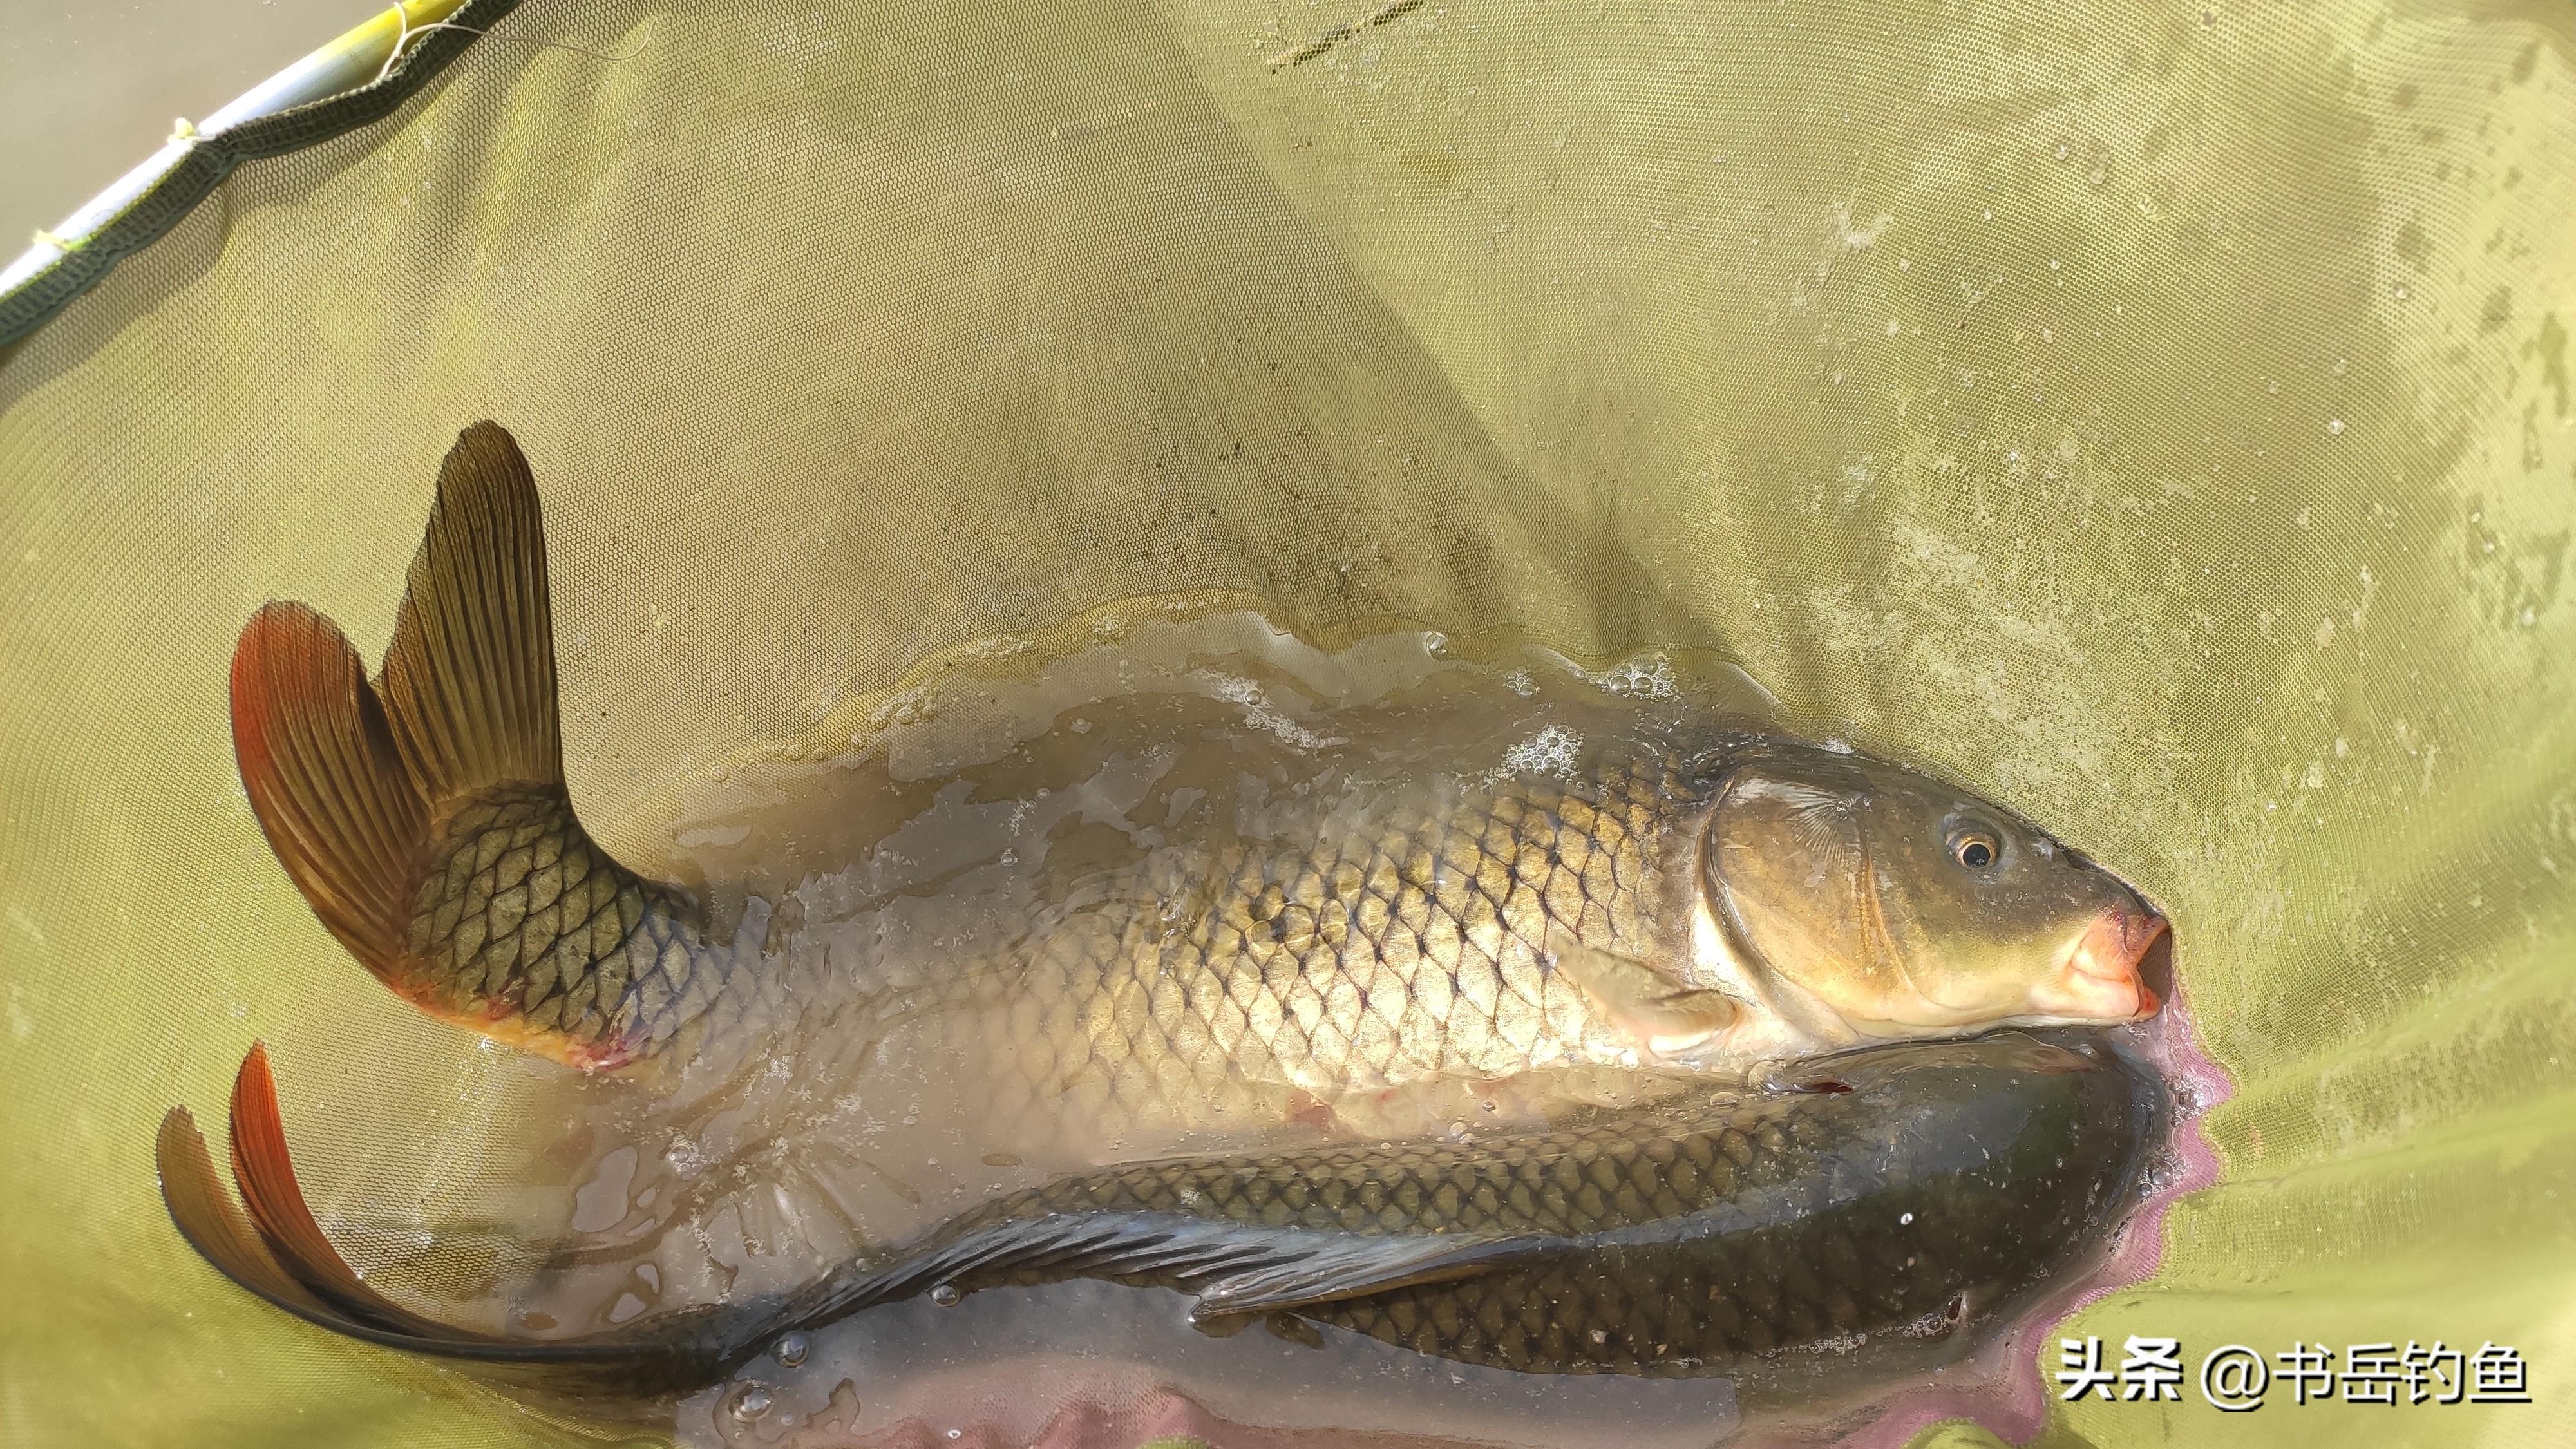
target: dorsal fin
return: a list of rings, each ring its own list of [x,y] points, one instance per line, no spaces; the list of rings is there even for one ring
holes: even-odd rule
[[[249,801],[276,855],[324,923],[362,963],[382,977],[396,970],[403,951],[428,827],[426,803],[411,783],[376,691],[367,683],[359,657],[332,623],[301,603],[270,603],[255,613],[240,635],[231,672],[231,717],[237,760]]]
[[[562,772],[549,584],[540,505],[529,466],[512,437],[497,424],[486,420],[464,430],[444,460],[423,541],[411,567],[379,689],[413,784],[434,810],[498,785],[560,785]]]
[[[1067,1212],[989,1220],[989,1211],[957,1220],[968,1228],[949,1240],[899,1252],[891,1262],[859,1263],[792,1297],[781,1318],[809,1328],[946,1285],[969,1289],[1034,1277],[1038,1282],[1077,1277],[1160,1279],[1198,1295],[1191,1319],[1202,1322],[1243,1313],[1304,1307],[1419,1284],[1469,1277],[1565,1247],[1562,1239],[1534,1234],[1487,1238],[1432,1234],[1401,1236],[1268,1227],[1167,1211]]]

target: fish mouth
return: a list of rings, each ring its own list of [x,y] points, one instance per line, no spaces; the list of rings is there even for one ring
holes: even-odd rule
[[[2055,972],[2032,990],[2032,1009],[2050,1016],[2114,1022],[2142,1020],[2154,1016],[2171,987],[2172,930],[2166,918],[2146,907],[2114,906],[2099,916],[2077,940]]]

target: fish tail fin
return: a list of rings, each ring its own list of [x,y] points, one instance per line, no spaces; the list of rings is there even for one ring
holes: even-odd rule
[[[332,1245],[305,1201],[290,1155],[265,1047],[254,1044],[237,1074],[231,1100],[230,1158],[239,1198],[226,1190],[190,1112],[175,1106],[165,1115],[156,1140],[156,1164],[165,1205],[180,1234],[208,1263],[236,1284],[299,1318],[348,1337],[406,1351],[477,1362],[486,1376],[583,1398],[638,1399],[685,1392],[717,1379],[748,1354],[741,1315],[718,1310],[684,1312],[608,1334],[550,1340],[512,1338],[439,1322],[404,1307],[367,1284]]]
[[[508,432],[488,420],[466,429],[446,456],[422,544],[411,566],[379,688],[416,791],[442,814],[499,788],[562,792],[563,782],[550,594],[541,510],[529,465]]]
[[[705,941],[693,908],[677,891],[638,878],[597,846],[575,815],[564,782],[542,509],[526,459],[505,429],[486,421],[466,429],[446,456],[382,673],[371,685],[340,631],[304,605],[271,603],[252,618],[236,652],[232,683],[235,746],[247,793],[278,858],[325,923],[376,976],[424,1009],[500,1040],[585,1067],[616,1067],[657,1049],[717,998],[730,969],[730,949]]]
[[[370,970],[383,977],[400,971],[429,813],[403,762],[380,697],[367,680],[358,655],[331,621],[303,604],[272,602],[255,613],[240,635],[231,670],[231,719],[236,756],[246,793],[273,851],[326,927]]]

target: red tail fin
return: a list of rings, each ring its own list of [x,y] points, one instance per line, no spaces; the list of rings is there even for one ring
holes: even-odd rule
[[[175,1106],[164,1118],[156,1143],[156,1161],[166,1207],[185,1240],[225,1276],[281,1309],[334,1332],[393,1348],[479,1362],[490,1376],[590,1399],[644,1401],[696,1387],[721,1376],[746,1351],[704,1311],[687,1311],[608,1334],[563,1340],[519,1340],[450,1325],[414,1313],[367,1285],[330,1242],[305,1202],[290,1157],[264,1047],[253,1046],[237,1076],[232,1098],[231,1156],[242,1202],[226,1191],[189,1111]]]
[[[390,977],[404,950],[414,895],[424,864],[429,811],[404,766],[382,703],[366,679],[356,652],[330,621],[300,603],[270,603],[252,616],[237,645],[230,679],[235,752],[246,791],[273,851],[327,928],[371,971]]]
[[[539,500],[527,462],[505,429],[487,421],[465,429],[447,455],[381,675],[370,684],[353,649],[330,622],[302,604],[267,604],[245,626],[233,661],[232,708],[238,766],[255,812],[280,861],[325,925],[379,979],[426,1011],[497,1039],[588,1069],[615,1069],[663,1047],[705,1004],[730,954],[705,942],[693,903],[633,875],[588,839],[564,790],[545,544]]]
[[[506,430],[486,421],[464,431],[442,465],[436,498],[409,578],[383,676],[371,686],[356,652],[330,621],[301,603],[268,603],[248,621],[236,648],[230,687],[236,756],[250,801],[279,859],[328,928],[378,976],[396,977],[438,827],[446,810],[487,790],[514,785],[560,788],[562,782],[549,593],[540,506],[526,461]]]
[[[488,420],[464,430],[444,460],[422,544],[412,564],[379,687],[414,785],[434,809],[504,785],[561,787],[562,772],[547,557],[538,495],[527,461],[507,431]]]
[[[243,1203],[237,1206],[220,1181],[192,1118],[183,1106],[166,1114],[155,1149],[165,1202],[184,1237],[218,1269],[262,1297],[324,1327],[379,1341],[426,1339],[459,1343],[501,1343],[499,1339],[438,1323],[407,1310],[366,1285],[324,1235],[306,1204],[290,1160],[264,1047],[254,1044],[237,1075],[232,1097],[231,1156]]]

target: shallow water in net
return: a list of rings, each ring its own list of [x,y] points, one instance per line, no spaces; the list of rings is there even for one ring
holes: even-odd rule
[[[1121,1046],[1124,1089],[1089,1091],[1060,1063],[1079,1037],[1098,1078],[1100,1031],[1031,1013],[1098,1016],[1118,1006],[1066,987],[1033,1000],[1006,965],[1068,920],[1134,898],[1171,919],[1190,911],[1190,879],[1209,851],[1241,842],[1366,830],[1376,801],[1574,769],[1607,738],[1681,728],[1762,731],[1773,702],[1750,677],[1716,657],[1652,650],[1589,668],[1546,649],[1416,630],[1372,634],[1323,649],[1232,599],[1155,599],[1106,609],[1042,638],[1002,638],[948,652],[806,735],[712,765],[654,805],[664,859],[632,862],[677,879],[706,900],[716,930],[791,982],[791,1025],[665,1064],[641,1078],[549,1081],[533,1090],[545,1120],[526,1134],[517,1219],[490,1229],[489,1272],[446,1282],[399,1273],[403,1233],[373,1234],[376,1263],[444,1294],[446,1315],[518,1334],[605,1329],[697,1303],[785,1291],[1003,1193],[1086,1168],[1156,1156],[1438,1136],[1477,1138],[1653,1097],[1658,1081],[1612,1063],[1560,1059],[1523,1074],[1283,1052],[1265,1074],[1191,1074],[1190,1044],[1157,1038]],[[1432,1359],[1326,1324],[1292,1338],[1254,1327],[1219,1338],[1191,1327],[1181,1294],[1098,1282],[992,1291],[870,1310],[695,1396],[679,1411],[688,1443],[1139,1444],[1159,1433],[1224,1441],[1714,1444],[1740,1425],[1735,1385],[1725,1379],[1535,1376]],[[1885,1380],[1862,1346],[1836,1402]]]

